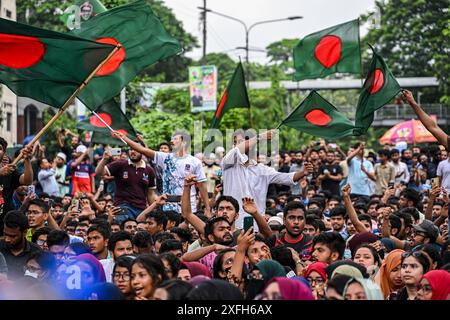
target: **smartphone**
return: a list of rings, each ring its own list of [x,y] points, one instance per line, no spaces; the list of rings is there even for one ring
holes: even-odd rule
[[[72,206],[74,211],[78,211],[79,209],[79,200],[74,198],[73,200],[72,198],[72,202],[71,204]]]
[[[330,143],[329,146],[330,148],[335,149],[336,149],[337,145],[334,143]]]
[[[165,201],[170,202],[181,202],[181,196],[175,195],[167,195],[167,200]]]
[[[436,178],[432,178],[431,181],[432,188],[437,187],[439,187],[440,183],[439,182],[439,177],[434,177]]]
[[[27,195],[31,195],[31,194],[35,193],[35,186],[33,185],[29,185],[27,188]]]
[[[393,188],[394,187],[394,183],[393,182],[389,182],[388,184],[388,188]]]
[[[120,156],[122,152],[121,148],[111,148],[110,151],[110,155],[113,156]]]
[[[244,217],[244,231],[247,232],[248,230],[249,229],[254,226],[254,218],[250,216],[246,217]]]

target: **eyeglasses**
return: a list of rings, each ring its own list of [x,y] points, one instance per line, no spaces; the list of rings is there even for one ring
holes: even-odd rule
[[[35,273],[42,270],[40,267],[26,266],[24,266],[23,269],[24,272],[28,271],[27,270],[32,273]]]
[[[406,252],[402,253],[402,258],[404,259],[410,256],[416,257],[420,257],[420,256],[424,257],[424,256],[426,257],[424,253],[420,251],[415,251],[411,252]]]
[[[265,292],[263,292],[263,293],[256,296],[254,300],[283,300],[283,299],[280,293],[273,293],[269,295]]]
[[[46,240],[37,240],[36,243],[38,246],[42,246],[48,243],[47,242]]]
[[[432,286],[428,284],[424,285],[420,283],[418,284],[417,285],[417,291],[422,290],[423,290],[424,293],[427,294],[432,292]]]
[[[125,281],[129,281],[130,279],[130,274],[128,272],[124,273],[116,272],[114,273],[113,274],[113,278],[118,280],[121,279]]]
[[[263,277],[261,273],[256,273],[258,274],[253,273],[249,273],[247,277],[248,280],[263,280]]]
[[[320,277],[316,278],[312,278],[308,277],[307,280],[311,285],[320,285],[324,284],[325,281]]]

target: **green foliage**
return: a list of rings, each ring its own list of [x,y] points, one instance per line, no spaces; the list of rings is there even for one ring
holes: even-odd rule
[[[444,96],[448,101],[449,89],[449,81],[448,77],[450,69],[449,40],[449,0],[441,0],[427,1],[421,0],[392,0],[388,1],[376,1],[376,5],[380,8],[381,20],[379,29],[372,27],[362,43],[368,42],[374,45],[379,54],[384,57],[396,77],[436,76],[440,83],[440,91],[437,95],[424,96],[423,100],[429,98],[435,101]],[[368,15],[362,18],[367,19]]]
[[[236,62],[231,59],[227,54],[223,53],[208,53],[205,57],[196,62],[192,62],[192,66],[213,65],[217,66],[218,74],[218,80],[221,84],[225,86],[233,74],[236,67]]]
[[[267,52],[267,56],[269,57],[271,62],[280,67],[283,72],[283,77],[288,78],[287,73],[292,72],[293,66],[294,68],[293,61],[293,50],[295,46],[299,41],[299,39],[283,39],[273,43],[266,47]]]

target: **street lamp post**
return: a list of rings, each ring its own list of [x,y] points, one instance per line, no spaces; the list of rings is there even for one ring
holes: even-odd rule
[[[277,22],[284,21],[302,19],[302,16],[291,16],[286,18],[267,20],[257,22],[247,27],[247,24],[243,21],[237,18],[203,7],[198,7],[198,9],[224,17],[235,21],[239,23],[244,26],[245,32],[245,41],[246,61],[247,86],[249,83],[250,79],[250,75],[249,52],[249,33],[254,27],[258,25]]]

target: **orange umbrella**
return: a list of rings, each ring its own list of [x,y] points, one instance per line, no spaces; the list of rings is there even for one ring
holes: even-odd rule
[[[395,143],[401,141],[405,141],[412,144],[415,143],[432,142],[436,142],[437,140],[424,126],[421,121],[412,119],[408,121],[399,123],[393,127],[388,130],[380,139],[380,144]],[[434,114],[432,117],[434,121],[436,121],[436,117]]]

